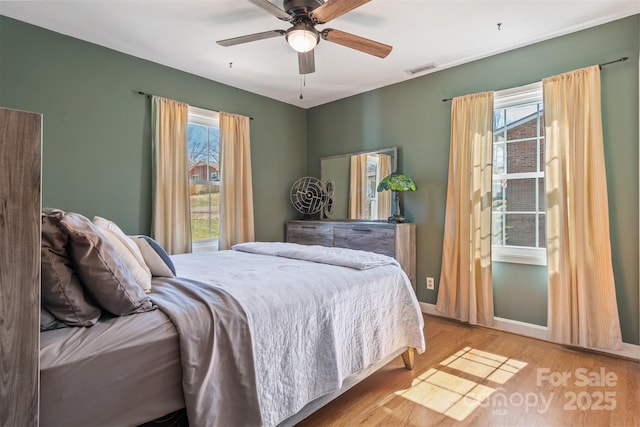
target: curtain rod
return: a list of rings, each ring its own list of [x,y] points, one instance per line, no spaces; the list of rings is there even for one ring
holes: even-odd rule
[[[160,96],[152,94],[137,90],[135,90],[133,91],[139,95],[141,95],[149,97],[156,96]],[[221,112],[219,110],[215,110],[208,107],[203,107],[195,105],[191,105],[192,104],[186,103],[188,104],[194,107],[208,110],[217,112]],[[249,117],[250,120],[253,120],[253,117]]]
[[[602,69],[602,67],[612,64],[620,62],[623,62],[629,59],[629,57],[622,57],[622,58],[604,63],[598,64],[599,68]],[[445,102],[450,101],[454,98],[445,98],[447,99],[442,99],[442,102]],[[525,84],[526,85],[521,85],[523,86],[527,85]],[[530,82],[533,83],[535,82]]]

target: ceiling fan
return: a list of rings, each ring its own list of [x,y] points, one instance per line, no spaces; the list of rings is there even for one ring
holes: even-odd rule
[[[291,23],[292,27],[286,30],[275,30],[263,32],[217,41],[219,45],[226,47],[279,36],[284,36],[291,47],[298,52],[299,74],[309,74],[315,72],[315,66],[314,49],[319,42],[320,38],[369,54],[382,58],[386,57],[392,50],[391,46],[338,30],[329,28],[318,31],[315,26],[319,24],[324,24],[370,1],[366,0],[283,0],[283,10],[267,0],[247,0],[281,20]]]

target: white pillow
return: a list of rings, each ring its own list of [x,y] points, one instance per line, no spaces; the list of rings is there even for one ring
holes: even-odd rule
[[[101,217],[95,216],[92,221],[114,247],[119,256],[120,256],[140,287],[147,293],[151,291],[151,273],[149,268],[145,262],[141,252],[137,244],[124,233],[116,224],[111,221]]]

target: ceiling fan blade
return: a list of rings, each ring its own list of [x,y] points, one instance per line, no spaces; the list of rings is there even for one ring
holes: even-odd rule
[[[216,43],[222,46],[227,47],[236,45],[255,41],[275,37],[286,35],[286,31],[282,30],[273,30],[269,31],[258,33],[227,39],[217,41]]]
[[[372,55],[382,58],[385,58],[393,49],[391,46],[348,33],[339,30],[331,29],[324,29],[321,34],[322,38],[325,40],[351,48]]]
[[[247,0],[250,2],[266,11],[274,16],[279,19],[286,21],[290,21],[291,17],[290,15],[267,0]]]
[[[298,52],[299,72],[301,75],[313,73],[315,72],[315,66],[314,51],[313,49],[307,52]]]
[[[370,1],[371,0],[326,0],[324,4],[315,9],[310,13],[311,17],[316,23],[320,24],[329,22],[331,20],[343,15],[348,12]]]

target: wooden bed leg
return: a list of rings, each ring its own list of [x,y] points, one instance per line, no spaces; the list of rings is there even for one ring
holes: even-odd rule
[[[406,349],[406,351],[402,353],[402,358],[406,369],[411,370],[413,370],[414,366],[415,354],[415,349],[410,347]]]

